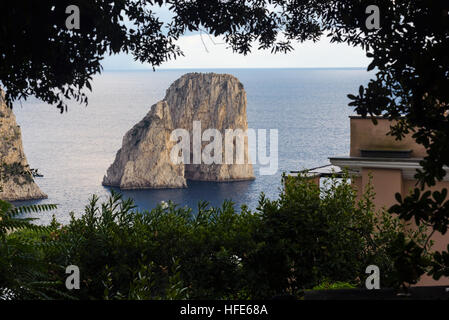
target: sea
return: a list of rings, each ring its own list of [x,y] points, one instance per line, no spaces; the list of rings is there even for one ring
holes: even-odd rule
[[[67,112],[61,114],[57,108],[33,98],[15,103],[14,111],[22,132],[24,149],[31,168],[37,169],[44,176],[36,179],[37,184],[48,195],[48,199],[15,203],[15,205],[53,203],[59,206],[54,212],[34,213],[33,217],[39,218],[38,223],[49,223],[53,214],[60,223],[68,223],[72,211],[75,216],[81,215],[93,194],[105,201],[112,190],[121,192],[124,198],[133,198],[138,209],[143,211],[150,210],[162,202],[170,200],[180,206],[198,207],[198,201],[206,201],[212,206],[220,206],[226,200],[232,201],[238,211],[244,205],[255,211],[262,192],[270,199],[276,199],[280,193],[282,173],[329,164],[328,157],[349,154],[349,115],[354,114],[346,94],[357,92],[360,85],[366,85],[372,76],[366,69],[352,69],[185,69],[104,71],[93,79],[88,105],[80,105],[74,102],[69,103]],[[252,181],[226,182],[221,183],[188,181],[188,188],[182,189],[135,190],[127,191],[101,186],[102,179],[121,145],[124,134],[148,113],[152,105],[163,98],[166,90],[174,80],[189,72],[211,72],[232,74],[242,82],[247,94],[247,115],[249,129],[278,129],[278,169],[274,174],[260,175],[258,163],[254,165],[256,179]]]

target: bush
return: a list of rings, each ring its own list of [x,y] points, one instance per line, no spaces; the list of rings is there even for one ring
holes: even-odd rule
[[[373,264],[380,268],[382,276],[382,287],[398,287],[403,281],[397,271],[394,250],[398,243],[397,239],[404,237],[411,238],[420,243],[425,241],[424,230],[408,231],[401,222],[384,211],[375,212],[372,200],[374,196],[369,186],[361,199],[357,199],[356,192],[350,183],[347,176],[342,179],[331,178],[326,181],[323,189],[306,176],[283,178],[284,188],[278,200],[271,201],[262,196],[259,205],[262,221],[260,229],[256,236],[258,247],[252,259],[252,265],[247,271],[253,278],[253,291],[257,296],[283,294],[299,295],[305,289],[309,289],[319,285],[324,281],[353,283],[364,287],[365,271],[367,266]]]
[[[49,281],[49,264],[44,258],[42,247],[44,244],[42,237],[50,233],[50,227],[38,226],[31,223],[34,219],[21,216],[32,211],[35,212],[47,211],[55,209],[56,205],[35,205],[19,207],[13,207],[10,203],[0,200],[0,300],[21,299],[49,299],[52,297],[63,297],[70,298],[65,293],[66,290],[60,291],[56,289],[61,284],[57,282]],[[48,241],[46,244],[51,245]],[[55,268],[59,266],[52,266]]]
[[[323,281],[320,285],[313,287],[312,290],[332,290],[347,289],[351,289],[355,288],[355,286],[349,283],[343,282],[336,282],[332,283],[328,281]]]
[[[240,260],[253,246],[253,234],[259,218],[245,209],[237,213],[230,202],[225,202],[221,208],[211,208],[205,203],[200,203],[195,213],[189,208],[180,208],[171,203],[165,209],[161,206],[149,212],[136,212],[131,200],[123,201],[119,194],[113,194],[107,203],[99,205],[98,198],[94,197],[81,218],[77,219],[73,217],[70,223],[57,229],[56,237],[60,245],[46,252],[46,258],[53,263],[67,265],[77,265],[82,273],[83,283],[80,290],[72,292],[82,299],[98,299],[104,297],[105,283],[107,283],[107,297],[131,297],[144,281],[152,285],[145,297],[150,298],[166,297],[167,290],[171,290],[173,278],[178,276],[187,289],[182,291],[193,299],[233,297],[245,287],[245,279]],[[139,283],[138,277],[142,278]]]
[[[360,201],[347,180],[330,179],[323,190],[305,177],[286,179],[278,200],[268,200],[262,193],[258,209],[253,213],[244,206],[237,211],[229,201],[217,209],[202,201],[195,210],[170,203],[159,206],[149,212],[139,212],[130,199],[125,200],[118,194],[113,193],[108,201],[100,204],[98,198],[94,196],[80,218],[71,217],[70,223],[61,226],[54,220],[45,232],[34,238],[39,243],[34,245],[33,258],[38,260],[47,281],[56,285],[56,292],[66,292],[77,299],[260,299],[283,295],[301,296],[304,290],[328,283],[349,283],[355,286],[364,285],[365,269],[370,264],[378,265],[382,273],[382,286],[396,285],[398,281],[394,247],[401,239],[410,238],[421,241],[423,230],[414,233],[404,231],[401,223],[384,212],[374,213],[370,189]],[[77,265],[81,272],[81,289],[68,292],[64,285],[67,276],[62,266]],[[6,236],[10,240],[27,238],[26,229]],[[12,269],[4,275],[10,279],[15,277]],[[53,295],[48,297],[59,298],[64,296]]]

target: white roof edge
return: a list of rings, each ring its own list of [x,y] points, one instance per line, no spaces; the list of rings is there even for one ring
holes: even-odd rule
[[[423,159],[416,158],[414,159],[396,159],[395,158],[393,162],[392,159],[386,160],[373,160],[372,158],[364,159],[359,157],[355,158],[348,157],[344,158],[343,157],[339,158],[335,157],[336,158],[329,158],[329,160],[332,164],[341,168],[346,168],[356,173],[360,173],[361,168],[388,169],[397,169],[402,170],[403,177],[407,179],[413,180],[417,169],[421,169],[423,167],[418,162]],[[448,173],[443,179],[443,181],[449,181],[449,167],[445,166],[442,168]]]

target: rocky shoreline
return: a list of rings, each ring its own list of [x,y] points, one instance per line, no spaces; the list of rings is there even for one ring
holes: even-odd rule
[[[42,199],[46,199],[47,195],[41,191],[35,182],[24,152],[20,127],[17,125],[15,116],[11,108],[6,105],[4,97],[4,92],[0,90],[0,180],[0,199],[8,201],[21,201]]]

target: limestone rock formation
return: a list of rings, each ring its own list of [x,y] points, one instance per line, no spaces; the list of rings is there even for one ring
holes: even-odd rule
[[[157,188],[178,187],[186,187],[186,182],[184,176],[184,166],[181,164],[173,164],[170,160],[170,148],[176,144],[170,141],[170,135],[173,128],[169,110],[166,101],[156,103],[147,115],[129,131],[125,135],[123,139],[122,147],[117,153],[115,161],[110,167],[103,181],[103,185],[118,186],[123,189]]]
[[[34,181],[24,153],[22,142],[20,127],[17,125],[15,117],[11,109],[7,107],[4,101],[4,93],[0,89],[0,180],[0,199],[10,201],[23,200],[40,199],[47,198],[47,195],[42,192]]]
[[[249,180],[254,179],[253,167],[249,159],[247,142],[244,147],[244,156],[245,160],[243,164],[226,164],[224,160],[225,149],[225,130],[229,129],[246,131],[248,127],[246,112],[246,94],[242,85],[236,77],[227,74],[201,73],[189,73],[176,80],[169,88],[164,99],[153,106],[145,118],[132,128],[124,137],[122,147],[118,152],[103,181],[103,185],[117,186],[123,189],[150,188],[177,188],[186,186],[186,180],[217,181],[226,181]],[[193,121],[201,121],[202,131],[209,129],[216,129],[222,134],[223,158],[219,163],[205,164],[174,164],[170,156],[171,149],[177,143],[170,140],[170,134],[175,129],[186,129],[190,135],[190,150],[193,155]],[[209,143],[203,141],[202,149]]]

